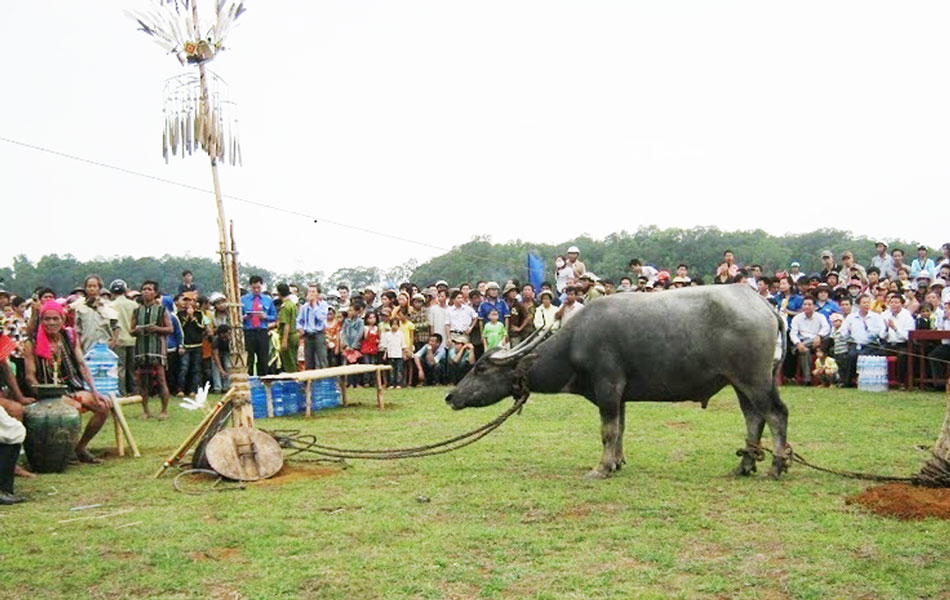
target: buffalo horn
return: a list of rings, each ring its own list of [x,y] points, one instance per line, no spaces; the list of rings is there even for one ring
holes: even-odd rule
[[[512,349],[508,350],[502,350],[494,353],[489,356],[490,361],[497,364],[504,364],[518,360],[530,352],[543,341],[552,331],[548,329],[539,329],[534,332]]]

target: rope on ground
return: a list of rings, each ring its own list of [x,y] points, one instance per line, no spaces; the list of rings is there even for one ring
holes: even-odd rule
[[[788,449],[792,461],[815,470],[848,478],[870,481],[885,482],[913,482],[915,477],[902,477],[874,474],[854,471],[838,470],[816,465],[808,461],[801,455],[793,450],[789,444]],[[763,447],[766,452],[773,454],[770,449]]]
[[[242,481],[234,482],[223,477],[215,471],[210,469],[196,468],[183,470],[175,476],[172,482],[173,488],[178,492],[190,495],[202,495],[211,492],[220,492],[238,490],[242,490],[246,488],[246,482]],[[214,478],[214,481],[209,485],[205,484],[198,487],[193,487],[183,486],[180,479],[186,476],[192,477],[196,475],[206,475]]]
[[[903,477],[834,469],[820,466],[810,462],[788,445],[787,452],[791,460],[806,467],[822,472],[852,479],[880,482],[893,482],[910,483],[915,486],[937,488],[943,488],[950,487],[950,462],[932,453],[932,459],[915,475],[908,477]],[[765,456],[760,452],[752,454],[756,460],[762,460]],[[759,445],[758,450],[774,454],[769,448]]]
[[[302,435],[297,431],[277,430],[273,431],[263,430],[278,441],[281,447],[296,450],[293,454],[307,452],[330,458],[339,459],[390,460],[438,455],[454,451],[478,441],[499,427],[509,418],[520,411],[527,400],[527,396],[516,399],[510,408],[490,422],[463,434],[435,443],[407,448],[373,449],[363,449],[343,448],[318,444],[315,436],[307,434]]]

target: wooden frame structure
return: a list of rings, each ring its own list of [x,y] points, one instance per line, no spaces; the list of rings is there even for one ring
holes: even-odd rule
[[[316,380],[338,378],[341,391],[341,401],[343,406],[347,406],[347,395],[346,376],[355,375],[375,372],[377,408],[382,411],[384,405],[382,394],[382,372],[392,370],[392,366],[384,365],[360,364],[301,371],[294,373],[284,373],[259,377],[265,388],[268,418],[274,416],[271,386],[274,382],[285,381],[296,381],[306,383],[305,393],[307,398],[305,415],[308,419],[311,415],[311,383]]]

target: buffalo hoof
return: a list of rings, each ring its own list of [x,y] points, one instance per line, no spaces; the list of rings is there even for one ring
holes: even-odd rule
[[[584,478],[589,480],[600,479],[605,479],[609,477],[611,473],[604,471],[600,470],[599,467],[591,470],[585,474]]]
[[[744,459],[740,463],[733,471],[733,475],[746,477],[751,475],[757,471],[756,465],[754,461]]]
[[[788,464],[783,460],[775,460],[772,466],[767,473],[767,477],[771,479],[779,479],[782,474],[783,473],[788,471]]]

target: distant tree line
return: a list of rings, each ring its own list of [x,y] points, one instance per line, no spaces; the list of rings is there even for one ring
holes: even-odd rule
[[[423,285],[443,278],[452,284],[465,281],[494,280],[501,282],[512,277],[527,281],[527,254],[532,251],[545,262],[545,279],[552,279],[554,258],[565,254],[568,247],[575,244],[581,250],[580,258],[589,270],[602,278],[609,278],[615,281],[628,272],[628,263],[633,257],[658,268],[674,269],[681,262],[690,266],[690,275],[710,282],[725,249],[731,249],[740,265],[761,264],[767,274],[786,269],[792,261],[800,261],[802,271],[809,273],[820,270],[820,252],[830,249],[838,260],[843,251],[852,250],[858,263],[866,266],[875,252],[874,244],[877,240],[836,229],[820,229],[809,233],[775,236],[761,230],[741,231],[724,231],[715,227],[675,228],[663,229],[648,225],[632,233],[622,231],[598,240],[586,235],[554,244],[531,243],[518,240],[502,244],[492,243],[489,237],[478,237],[418,266],[412,273],[413,281]],[[902,247],[909,258],[913,257],[917,243],[888,238],[889,248]],[[939,255],[939,248],[931,248],[931,255]]]
[[[21,295],[30,295],[38,286],[49,286],[59,294],[64,295],[74,288],[81,287],[84,278],[90,274],[100,275],[107,286],[113,279],[123,279],[129,286],[137,287],[146,279],[156,280],[163,291],[175,293],[180,282],[181,271],[187,269],[192,271],[200,290],[207,291],[220,290],[222,286],[221,266],[217,260],[204,257],[181,256],[143,257],[139,258],[125,257],[98,258],[88,261],[81,261],[70,255],[61,256],[53,254],[43,256],[35,264],[23,255],[14,257],[12,267],[0,268],[3,288]],[[241,270],[244,284],[251,273],[259,273],[267,279],[274,279],[274,273],[251,265]]]
[[[553,244],[535,243],[517,240],[501,244],[493,243],[488,236],[478,237],[420,265],[413,261],[388,269],[360,266],[342,268],[327,276],[322,271],[283,273],[251,265],[242,265],[241,278],[243,285],[251,274],[260,274],[269,286],[282,281],[302,285],[315,282],[331,288],[343,282],[353,288],[394,284],[409,280],[423,286],[443,278],[454,285],[464,281],[493,280],[501,282],[511,278],[527,281],[527,254],[532,251],[545,262],[545,279],[552,278],[554,257],[564,254],[569,245],[577,245],[587,268],[599,276],[616,280],[626,273],[629,261],[634,257],[659,268],[675,268],[680,261],[689,264],[691,276],[710,280],[725,248],[731,249],[741,264],[761,263],[767,273],[788,268],[791,261],[799,261],[804,272],[819,271],[821,250],[829,249],[838,257],[845,250],[851,250],[860,264],[866,265],[874,252],[874,239],[835,229],[820,229],[809,233],[775,236],[761,230],[743,231],[723,231],[714,227],[660,229],[650,225],[631,233],[622,231],[598,240],[586,235]],[[14,257],[12,266],[0,268],[0,286],[17,294],[28,295],[38,286],[50,286],[61,295],[80,285],[87,274],[96,273],[108,283],[120,277],[131,286],[138,286],[145,278],[158,281],[163,290],[176,290],[183,269],[192,270],[201,291],[221,290],[221,275],[218,260],[206,257],[181,256],[97,258],[86,262],[68,255],[44,255],[35,264],[23,255]],[[917,242],[885,238],[890,248],[901,247],[912,257]],[[932,248],[932,255],[938,254],[940,249]]]

